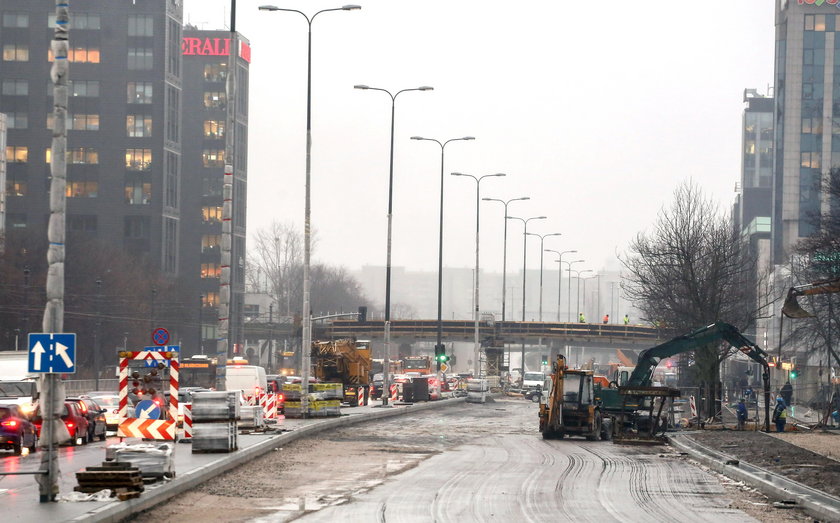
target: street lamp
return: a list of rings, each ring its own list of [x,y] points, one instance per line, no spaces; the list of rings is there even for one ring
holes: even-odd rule
[[[479,319],[479,252],[480,198],[480,183],[483,179],[493,177],[503,177],[507,175],[503,173],[488,174],[478,177],[467,174],[453,172],[451,176],[467,177],[473,179],[476,183],[476,259],[474,285],[475,300],[474,309],[474,320],[475,324],[474,335],[474,368],[479,378],[481,377],[480,354]]]
[[[355,85],[354,89],[380,91],[388,94],[392,101],[391,114],[390,155],[388,202],[387,222],[386,272],[384,341],[385,347],[385,352],[383,364],[383,390],[388,392],[390,385],[390,303],[391,269],[392,220],[393,202],[394,131],[395,111],[395,102],[400,93],[411,91],[431,91],[433,87],[425,86],[400,90],[393,94],[389,90],[363,85]],[[382,397],[382,406],[388,406],[388,396],[386,392]]]
[[[258,8],[264,11],[284,11],[298,13],[306,19],[308,26],[307,67],[307,106],[306,129],[305,196],[304,249],[302,293],[303,293],[302,315],[301,372],[303,391],[301,398],[301,414],[303,418],[307,417],[308,407],[308,387],[311,350],[310,269],[311,246],[311,107],[312,23],[317,15],[324,12],[341,10],[348,11],[361,9],[360,5],[347,5],[337,8],[325,9],[317,12],[310,17],[298,10],[282,8],[271,5],[265,5]]]
[[[522,321],[524,322],[526,318],[526,284],[527,262],[527,226],[529,221],[546,219],[546,216],[540,216],[525,218],[510,216],[506,216],[506,219],[510,220],[515,219],[523,222],[524,227],[523,240],[523,277],[522,300]],[[525,343],[523,338],[521,350],[522,367],[521,372],[522,377],[524,381],[525,365]]]
[[[544,243],[544,238],[551,236],[559,236],[563,233],[549,233],[542,235],[535,233],[527,233],[525,234],[535,236],[540,238],[540,273],[539,296],[539,313],[538,317],[540,322],[542,322],[543,287]]]
[[[596,278],[599,276],[596,274],[586,278],[582,278],[583,282],[583,311],[586,317],[586,284],[587,280]],[[596,321],[598,319],[600,312],[598,312],[595,317]]]
[[[502,321],[505,321],[506,317],[506,255],[507,231],[508,205],[514,201],[519,201],[530,200],[530,197],[519,197],[506,200],[484,197],[482,201],[494,201],[502,203],[504,206],[504,223],[503,246],[503,274],[502,297]]]
[[[575,272],[576,276],[577,287],[576,294],[576,307],[578,312],[580,316],[580,279],[581,281],[580,275],[588,272],[592,272],[591,270],[587,270],[575,271],[570,268],[568,269],[570,279],[572,274],[570,273]]]
[[[568,286],[569,290],[567,298],[567,322],[571,322],[571,305],[570,307],[571,299],[571,272],[569,272],[568,279]],[[561,270],[562,268],[562,263],[566,263],[568,266],[568,271],[571,271],[572,264],[579,263],[586,261],[583,259],[579,259],[581,260],[577,260],[569,262],[561,262]]]
[[[552,252],[559,255],[559,259],[555,261],[559,264],[558,269],[558,299],[557,320],[558,324],[561,320],[561,298],[562,294],[561,290],[562,284],[562,258],[564,254],[571,253],[578,253],[574,250],[558,251],[550,249],[545,249],[546,252]]]
[[[444,210],[444,155],[446,145],[454,141],[470,141],[476,139],[471,136],[450,139],[443,142],[436,139],[417,136],[412,136],[411,140],[430,141],[435,142],[440,146],[441,152],[440,191],[439,236],[439,253],[438,276],[437,324],[436,355],[442,348],[442,265]],[[441,362],[437,361],[437,370],[440,371],[440,366]]]

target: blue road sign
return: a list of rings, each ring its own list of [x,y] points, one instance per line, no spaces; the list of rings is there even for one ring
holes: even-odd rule
[[[76,339],[76,334],[30,333],[28,341],[28,373],[76,373],[75,361]]]
[[[135,417],[143,419],[160,419],[161,410],[157,403],[152,400],[140,400],[135,406]]]
[[[170,336],[168,330],[164,328],[156,328],[152,334],[152,340],[155,344],[160,346],[165,345],[168,343]]]
[[[148,346],[143,348],[144,351],[165,352],[180,352],[180,345],[165,345],[163,346]],[[148,359],[144,361],[144,366],[152,368],[157,367],[159,363],[163,363],[165,366],[169,367],[169,360],[156,360]]]

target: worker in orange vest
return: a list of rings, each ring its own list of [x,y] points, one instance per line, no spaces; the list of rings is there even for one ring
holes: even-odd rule
[[[603,318],[603,324],[608,324],[609,322],[609,314],[605,314],[605,316]]]

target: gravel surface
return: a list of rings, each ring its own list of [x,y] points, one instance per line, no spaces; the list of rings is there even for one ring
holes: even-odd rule
[[[132,521],[142,523],[165,521],[208,523],[235,521],[290,521],[298,518],[304,508],[308,515],[342,513],[342,505],[364,499],[415,472],[429,458],[448,460],[451,452],[477,445],[504,434],[515,435],[511,441],[524,437],[525,447],[544,445],[537,430],[536,405],[522,400],[506,399],[482,406],[464,405],[406,415],[390,420],[372,422],[297,441],[216,478],[152,510],[134,517]],[[709,483],[708,489],[719,483],[724,486],[724,499],[715,499],[717,506],[740,510],[757,520],[778,523],[793,521],[809,521],[797,510],[776,510],[764,496],[726,478],[710,472],[707,476],[688,491],[699,497],[701,485]],[[640,464],[653,449],[616,449],[611,442],[553,442],[565,453],[575,449],[577,460],[593,460],[601,467],[598,455],[632,453],[621,461],[608,460],[614,468],[637,452]],[[662,455],[669,459],[684,461],[690,466],[697,465],[665,447]],[[590,445],[596,453],[590,454],[576,447]],[[522,486],[517,479],[510,484],[513,492]],[[519,450],[499,448],[493,452],[512,453]],[[596,450],[600,445],[607,446],[602,453]],[[626,522],[635,520],[628,512]],[[598,496],[611,495],[599,491]]]
[[[824,456],[840,461],[840,433],[808,432],[788,432],[784,433],[772,433],[771,435],[774,437]]]
[[[793,480],[836,496],[840,496],[840,462],[803,448],[805,441],[813,441],[816,447],[815,433],[786,434],[780,437],[759,432],[718,430],[695,433],[691,437],[700,443],[747,462],[764,468]],[[840,438],[834,445],[835,453],[840,447]],[[796,442],[803,445],[799,446],[788,441]],[[830,437],[838,438],[832,435],[824,435]]]

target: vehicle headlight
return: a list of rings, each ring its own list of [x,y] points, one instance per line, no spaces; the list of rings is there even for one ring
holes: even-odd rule
[[[30,403],[24,403],[19,405],[19,409],[23,414],[28,416],[35,412],[35,408],[36,408],[34,404]]]

